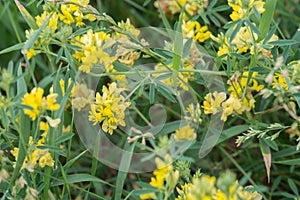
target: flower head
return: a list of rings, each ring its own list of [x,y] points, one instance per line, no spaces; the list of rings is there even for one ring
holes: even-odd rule
[[[126,125],[124,120],[125,114],[125,110],[130,104],[130,102],[126,102],[125,98],[121,95],[121,92],[125,89],[119,88],[117,88],[117,86],[115,82],[114,82],[109,85],[109,87],[103,86],[102,90],[103,94],[101,95],[97,92],[96,97],[95,103],[91,104],[89,115],[89,119],[94,125],[98,123],[102,123],[102,127],[103,131],[110,133],[108,134],[113,134],[113,130],[115,130],[116,129],[118,125],[124,126]]]

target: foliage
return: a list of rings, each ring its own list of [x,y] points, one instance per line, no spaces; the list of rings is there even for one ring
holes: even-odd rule
[[[206,0],[157,0],[91,1],[87,0],[21,1],[0,1],[0,24],[3,28],[0,46],[1,65],[0,90],[0,193],[3,199],[212,199],[299,199],[299,181],[300,119],[300,70],[299,33],[300,9],[298,0],[279,1],[273,0],[230,0],[226,1]]]

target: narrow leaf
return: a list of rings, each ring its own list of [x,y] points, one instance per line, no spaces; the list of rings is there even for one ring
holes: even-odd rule
[[[260,31],[262,35],[259,38],[259,40],[262,40],[267,34],[269,30],[273,17],[277,2],[277,0],[267,0],[265,6],[266,11],[264,12],[260,21],[259,28]]]
[[[271,153],[270,148],[267,144],[263,138],[262,137],[259,141],[261,151],[264,161],[267,173],[268,180],[268,184],[270,181],[270,176],[271,160]]]
[[[22,4],[17,0],[15,0],[15,4],[16,4],[19,10],[24,18],[26,22],[29,26],[29,27],[33,29],[37,29],[38,27],[34,19]]]

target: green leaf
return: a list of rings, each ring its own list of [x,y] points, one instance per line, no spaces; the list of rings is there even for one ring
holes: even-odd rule
[[[25,79],[24,81],[24,76],[21,75],[23,75],[21,63],[20,63],[18,67],[17,74],[17,76],[21,76],[20,77],[17,82],[17,94],[20,95],[25,95],[23,94],[27,93],[27,89]]]
[[[285,160],[279,161],[273,161],[273,163],[281,164],[286,165],[300,165],[300,158],[298,158],[296,159]]]
[[[177,102],[175,97],[171,94],[173,93],[173,94],[176,92],[172,92],[173,90],[168,89],[171,88],[161,83],[159,83],[158,85],[157,83],[157,88],[158,92],[162,94],[162,96],[166,97],[169,101],[176,103]]]
[[[31,38],[30,37],[24,46],[24,50],[26,51],[30,49],[31,49],[31,48],[34,44],[35,42],[38,38],[41,32],[47,25],[52,15],[52,13],[43,23],[39,28],[40,29],[35,30],[35,31]]]
[[[154,84],[150,84],[149,89],[149,96],[150,104],[153,104],[155,100],[155,85]]]
[[[232,42],[238,32],[242,26],[243,22],[242,20],[238,20],[237,26],[235,27],[234,28],[231,34],[230,38],[230,42]]]
[[[247,125],[238,125],[227,129],[222,132],[218,140],[217,144],[221,143],[228,140],[229,139],[242,133],[248,130],[249,128],[249,126]]]
[[[261,35],[261,33],[258,28],[254,25],[248,20],[245,21],[251,29],[252,30],[259,36]]]
[[[15,4],[16,4],[19,10],[24,18],[26,22],[29,26],[29,27],[33,29],[37,29],[38,27],[34,19],[22,4],[17,0],[15,0]]]
[[[70,160],[63,166],[64,170],[66,170],[70,167],[71,167],[74,162],[78,160],[81,156],[85,154],[88,150],[86,150],[84,151],[75,157]]]
[[[279,150],[278,146],[275,141],[264,139],[264,142],[271,148],[276,151],[278,151]]]
[[[208,6],[207,9],[208,10],[214,9],[212,8],[216,5],[217,1],[218,0],[212,0],[212,2],[211,0]]]
[[[261,138],[259,140],[260,149],[264,160],[266,171],[267,171],[268,183],[270,182],[270,175],[271,161],[272,163],[271,158],[271,153],[270,148],[267,144],[265,139]]]
[[[175,35],[173,51],[174,52],[173,59],[173,63],[172,68],[177,71],[180,69],[181,59],[183,48],[183,37],[181,32],[177,31],[176,30]],[[181,25],[178,25],[178,27],[181,27]]]
[[[227,10],[230,8],[228,5],[223,5],[213,8],[214,13],[215,12],[219,12]]]
[[[278,176],[273,182],[271,190],[272,193],[276,190],[279,185],[281,181],[281,176]]]
[[[78,183],[85,182],[99,182],[111,186],[109,187],[114,187],[114,186],[107,182],[103,180],[89,174],[74,174],[70,175],[66,175],[66,180],[62,177],[52,183],[51,186],[58,186],[66,184]]]
[[[131,70],[131,68],[119,62],[114,62],[113,65],[114,69],[118,71],[119,72],[126,72]]]
[[[11,133],[4,133],[3,135],[8,138],[13,140],[17,140],[19,138],[17,136]]]
[[[171,30],[172,30],[171,26],[162,9],[160,5],[160,3],[158,3],[158,7],[160,14],[160,15],[162,18],[163,23],[166,29]]]
[[[277,2],[277,0],[267,0],[265,6],[265,11],[262,16],[261,21],[260,19],[259,29],[261,33],[261,37],[260,35],[259,40],[260,42],[263,38],[264,39],[268,32],[272,21]]]
[[[71,139],[74,135],[74,133],[67,133],[65,134],[64,134],[57,138],[55,143],[58,144],[60,144]]]
[[[293,180],[289,178],[288,181],[289,186],[292,190],[296,196],[299,196],[299,192],[296,185]]]
[[[64,55],[66,56],[68,63],[68,64],[72,66],[73,64],[72,56],[68,50],[68,49],[64,47]]]
[[[154,134],[155,135],[159,133],[159,135],[163,135],[171,133],[177,130],[181,126],[183,126],[187,124],[182,122],[183,121],[177,120],[179,121],[168,122],[168,123],[156,126],[155,127],[148,130],[148,132],[150,132]]]
[[[56,153],[59,155],[66,157],[66,155],[64,151],[60,148],[55,146],[45,145],[41,146],[37,146],[37,148],[42,149],[47,149],[51,152]]]
[[[274,41],[268,42],[268,44],[276,46],[285,46],[294,45],[299,43],[299,41],[293,40],[278,40]]]
[[[125,145],[121,160],[117,177],[116,187],[115,194],[115,198],[113,199],[117,200],[121,199],[122,194],[125,181],[125,180],[127,176],[131,161],[133,153],[134,148],[136,143],[136,140],[134,143],[130,145],[127,141],[125,144]]]
[[[55,62],[56,63],[58,63],[60,60],[62,56],[64,48],[62,47],[61,46],[57,54],[57,56]]]
[[[0,51],[0,55],[3,54],[8,53],[14,51],[21,50],[24,45],[24,43],[19,43],[21,44],[17,44],[7,48]]]
[[[20,119],[20,124],[19,135],[20,135],[18,156],[16,160],[16,164],[12,175],[10,179],[10,186],[13,186],[15,183],[15,181],[20,174],[20,171],[26,156],[27,149],[27,145],[28,145],[31,127],[30,119],[27,115],[26,116],[22,110],[19,111]]]
[[[297,103],[299,108],[300,108],[300,93],[294,93],[292,94],[295,99]]]

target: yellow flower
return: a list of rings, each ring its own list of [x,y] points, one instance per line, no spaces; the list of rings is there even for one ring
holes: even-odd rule
[[[124,97],[120,93],[125,89],[119,88],[117,88],[117,86],[115,82],[114,82],[109,85],[109,87],[103,86],[102,90],[103,94],[102,97],[98,92],[96,95],[96,102],[91,105],[91,109],[89,113],[89,121],[93,122],[94,125],[98,123],[102,123],[102,127],[103,131],[110,133],[108,134],[113,134],[113,130],[115,130],[116,129],[118,125],[124,126],[126,125],[124,120],[125,116],[125,110],[130,104],[130,102],[126,102]]]
[[[25,53],[28,60],[30,60],[33,56],[37,55],[37,52],[32,48],[28,50],[25,52]]]
[[[143,200],[150,199],[156,199],[156,197],[155,193],[146,193],[148,194],[143,194],[138,197],[141,197],[139,198]]]
[[[24,98],[22,100],[22,104],[29,106],[33,109],[24,109],[24,113],[28,115],[32,120],[35,120],[36,118],[41,112],[42,107],[43,107],[42,103],[43,93],[44,95],[44,90],[41,88],[35,88],[29,93],[25,94]]]
[[[62,96],[65,96],[65,94],[68,89],[71,85],[72,83],[72,79],[70,78],[68,79],[68,83],[67,87],[65,84],[65,80],[64,79],[60,79],[59,84],[60,84],[60,88],[62,93]],[[75,88],[76,87],[73,87],[70,92],[70,96],[72,96],[74,94]],[[52,89],[53,91],[53,88]]]
[[[54,11],[47,25],[48,26],[50,27],[52,31],[55,31],[57,29],[58,19],[58,14],[55,12]],[[37,16],[35,17],[36,21],[36,25],[37,24],[39,28],[51,14],[51,13],[45,11],[39,16]]]
[[[39,159],[39,166],[43,168],[47,165],[48,166],[53,167],[54,165],[54,161],[50,153],[48,152],[46,152],[46,153],[42,155]]]
[[[250,27],[246,26],[245,27],[241,27],[237,34],[236,35],[232,42],[232,44],[236,45],[237,49],[238,49],[238,53],[244,53],[248,51],[252,46],[258,38],[258,35],[255,33],[249,32],[251,31]],[[254,24],[253,26],[255,26]]]
[[[249,81],[248,80],[248,78],[249,72],[243,72],[242,77],[239,82],[237,79],[238,77],[240,75],[234,75],[234,77],[237,76],[237,77],[233,79],[236,79],[231,81],[233,82],[228,82],[230,83],[230,87],[228,89],[232,94],[238,96],[240,98],[246,86],[251,90],[253,91],[257,91],[258,92],[264,88],[264,85],[259,85],[257,81],[253,78],[256,77],[258,74],[258,72],[253,72],[251,77]],[[248,81],[248,85],[247,86],[247,81]]]
[[[76,26],[84,26],[85,24],[83,21],[83,19],[87,19],[91,21],[93,21],[97,18],[92,14],[90,13],[86,15],[83,13],[87,11],[90,12],[88,5],[89,4],[89,0],[70,0],[71,3],[61,5],[61,13],[58,15],[61,21],[65,22],[64,23],[69,25],[75,22],[76,22]]]
[[[189,104],[186,110],[187,116],[186,114],[185,119],[194,123],[201,123],[202,121],[201,117],[201,113],[200,104],[198,103],[197,102],[196,107],[193,103]]]
[[[289,88],[287,83],[285,77],[283,77],[281,73],[275,73],[275,74],[273,78],[273,84],[272,82],[273,88],[278,88],[280,87],[284,89],[284,90],[288,90]],[[287,78],[289,79],[288,76]]]
[[[205,96],[205,102],[204,100],[202,108],[204,108],[204,113],[207,114],[215,114],[220,110],[220,106],[222,102],[226,99],[226,94],[223,92],[219,92],[219,93],[215,91],[213,94],[209,93]]]
[[[39,88],[35,88],[29,93],[25,94],[25,95],[22,100],[22,104],[31,107],[31,109],[24,108],[24,113],[29,116],[32,120],[35,120],[36,119],[38,115],[43,114],[45,110],[49,110],[54,111],[58,109],[59,109],[60,105],[56,103],[57,94],[53,93],[48,95],[45,99],[45,97],[43,97],[44,91],[43,89],[38,87]]]
[[[86,34],[85,34],[81,37],[76,37],[72,44],[81,47],[82,51],[76,51],[73,55],[73,57],[82,62],[81,66],[78,68],[82,71],[86,73],[89,73],[94,65],[97,64],[103,64],[107,72],[111,72],[113,68],[112,64],[117,58],[113,56],[111,56],[106,52],[104,51],[103,47],[106,43],[104,42],[110,40],[110,34],[106,34],[105,32],[99,32],[95,33],[91,30],[88,30]]]
[[[264,4],[266,3],[261,0],[251,0],[247,1],[239,0],[228,0],[228,4],[233,10],[232,14],[230,14],[230,18],[234,21],[240,19],[242,19],[248,17],[254,13],[253,8],[254,6],[256,9],[260,14],[264,12],[265,11]],[[246,2],[248,2],[248,4],[242,4]]]
[[[151,177],[151,180],[149,184],[154,187],[161,189],[164,187],[164,180],[165,176],[163,175],[156,175],[155,177]]]
[[[218,57],[220,57],[224,55],[228,55],[230,51],[229,50],[228,46],[226,45],[222,45],[224,46],[219,47],[217,54]],[[227,60],[227,57],[223,57],[222,60]]]
[[[58,95],[57,93],[51,93],[53,94],[49,94],[46,99],[47,99],[47,109],[53,111],[58,110],[60,106],[60,105],[56,103],[56,99]]]
[[[175,134],[175,138],[177,141],[184,140],[194,140],[196,138],[196,134],[194,130],[195,129],[193,129],[188,125],[187,125],[183,127],[178,130],[176,130],[174,136]]]
[[[232,114],[233,114],[234,111],[241,115],[242,111],[243,113],[242,104],[239,99],[232,95],[231,97],[224,102],[223,101],[222,106],[223,111],[222,113],[221,120],[226,121],[228,116]]]
[[[69,25],[73,23],[75,21],[73,17],[71,12],[69,10],[67,5],[61,5],[61,12],[63,12],[59,14],[59,16],[60,20],[64,22],[64,23]]]
[[[208,39],[210,38],[211,32],[209,31],[207,26],[201,26],[199,22],[197,21],[190,21],[186,22],[184,21],[182,25],[182,27],[183,35],[188,38],[192,38],[196,41],[203,42]]]

